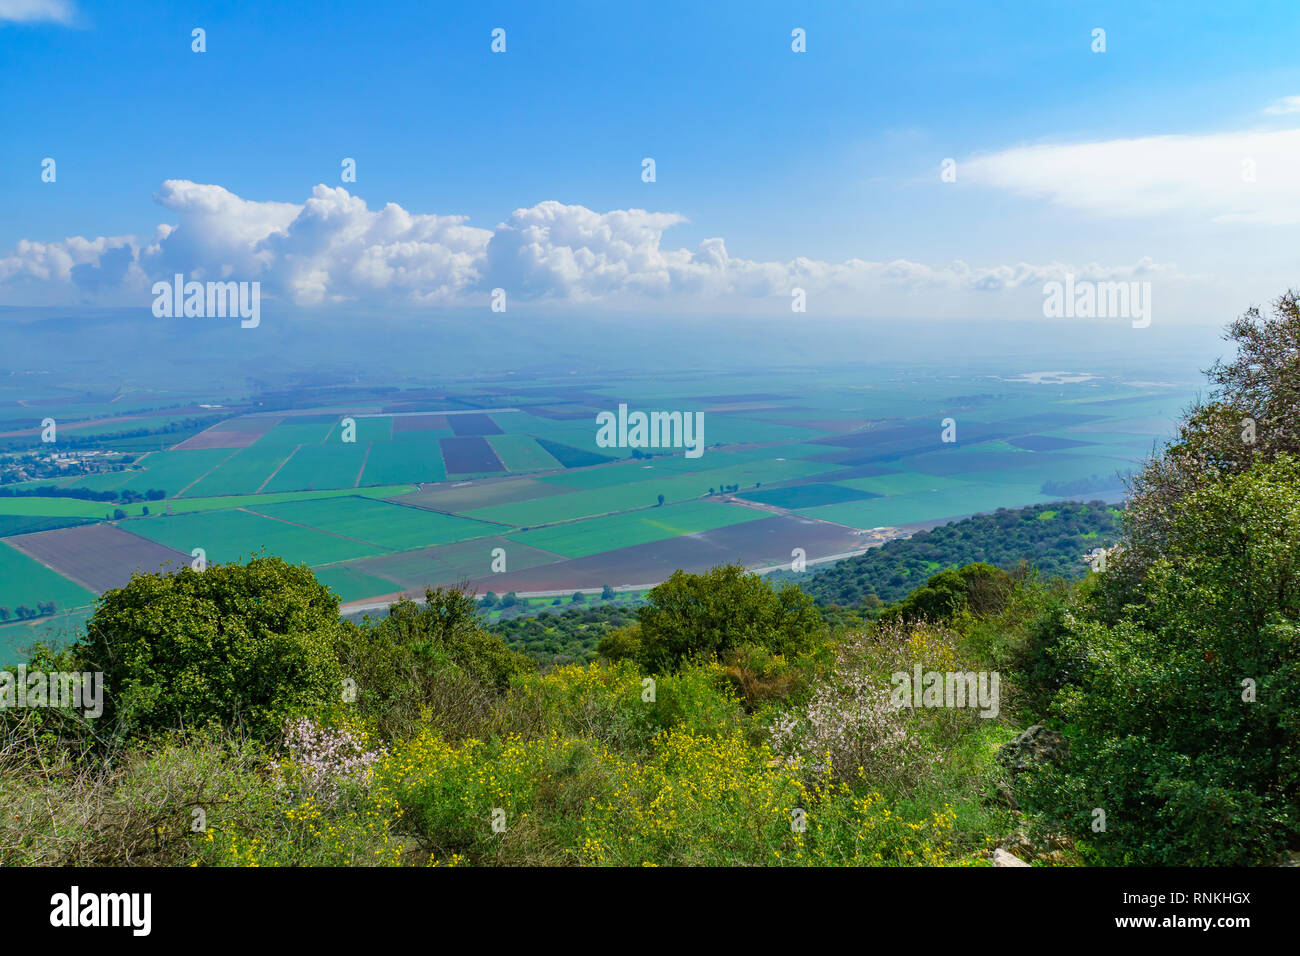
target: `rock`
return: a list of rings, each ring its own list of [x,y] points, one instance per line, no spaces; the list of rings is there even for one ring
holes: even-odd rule
[[[993,851],[993,867],[1027,867],[1031,865],[1027,863],[1003,849],[998,848]]]
[[[999,749],[997,756],[998,762],[1013,772],[1022,771],[1034,764],[1046,761],[1053,762],[1063,758],[1068,751],[1068,745],[1063,735],[1040,724],[1035,724],[1028,728],[1014,739]]]

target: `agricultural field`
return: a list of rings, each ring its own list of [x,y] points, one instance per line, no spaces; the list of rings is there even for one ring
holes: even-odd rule
[[[456,516],[365,498],[348,496],[323,499],[308,499],[261,506],[249,503],[247,510],[284,522],[322,531],[336,536],[366,543],[387,550],[405,550],[441,544],[448,544],[493,534],[502,530],[500,526]]]
[[[130,533],[113,524],[97,523],[9,537],[7,543],[72,581],[97,594],[126,584],[134,572],[155,572],[164,568],[177,569],[190,563],[190,556]]]
[[[1117,372],[1063,384],[1039,373],[881,367],[819,373],[624,378],[615,383],[575,376],[446,387],[335,387],[277,394],[271,403],[252,395],[48,392],[63,434],[89,436],[127,430],[118,420],[137,422],[149,433],[134,447],[106,437],[102,452],[127,451],[119,470],[29,478],[16,469],[0,502],[0,540],[11,602],[47,601],[76,611],[135,571],[204,547],[209,561],[230,561],[263,550],[309,566],[350,605],[375,605],[394,594],[461,582],[500,593],[651,584],[680,567],[700,570],[726,560],[764,568],[789,561],[796,548],[815,560],[853,553],[910,529],[995,509],[1073,498],[1119,500],[1122,475],[1135,469],[1188,403],[1191,387],[1129,383]],[[688,459],[680,448],[600,447],[594,417],[622,404],[633,410],[703,413],[704,454]],[[40,418],[15,400],[0,419],[12,431],[29,432]],[[197,416],[209,423],[198,430],[166,430]],[[134,500],[153,488],[166,493],[161,501]]]
[[[766,516],[762,512],[713,502],[700,501],[668,505],[635,512],[566,523],[510,535],[511,540],[568,557],[582,557],[629,546],[711,530],[728,525],[761,519]]]

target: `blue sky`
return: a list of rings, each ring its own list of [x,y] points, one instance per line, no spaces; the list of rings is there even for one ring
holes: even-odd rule
[[[1294,3],[1258,3],[1248,12],[1218,4],[502,3],[102,4],[73,0],[0,0],[0,171],[0,302],[85,301],[87,286],[66,279],[17,249],[22,240],[48,244],[74,237],[127,237],[144,279],[163,267],[241,275],[253,267],[275,288],[273,258],[301,257],[314,232],[301,223],[291,242],[251,234],[262,255],[222,252],[244,225],[195,215],[205,195],[156,201],[167,180],[217,187],[248,203],[303,204],[318,184],[344,189],[373,212],[392,202],[414,216],[466,217],[464,225],[491,232],[518,210],[559,203],[546,222],[565,223],[568,208],[674,214],[585,250],[556,234],[544,238],[545,275],[504,260],[530,244],[522,239],[485,254],[488,233],[442,242],[422,264],[466,255],[465,273],[447,282],[333,281],[369,248],[424,237],[422,228],[341,248],[306,271],[328,280],[279,275],[283,295],[307,306],[372,294],[432,303],[483,296],[492,281],[517,286],[524,298],[640,306],[689,300],[704,310],[754,299],[755,309],[784,307],[789,275],[814,283],[837,312],[998,315],[1034,311],[1041,272],[1093,269],[1098,278],[1153,276],[1170,318],[1210,321],[1281,291],[1294,272],[1300,186],[1283,182],[1300,117],[1294,43],[1300,10]],[[702,242],[719,237],[750,278],[722,289],[695,267],[664,266],[668,279],[617,284],[642,243],[696,255]],[[1239,196],[1236,166],[1188,169],[1178,156],[1236,155],[1258,161],[1260,188]],[[803,257],[819,264],[906,262],[902,283],[851,268],[825,277],[789,265]],[[161,224],[179,226],[189,245],[148,253]],[[92,293],[120,303],[139,293],[101,283]],[[357,159],[357,182],[340,183],[341,158]],[[957,159],[957,183],[940,182],[939,162]],[[492,28],[506,29],[507,53],[490,52]],[[807,30],[807,53],[791,52],[792,28]],[[57,182],[40,181],[42,158],[57,160]],[[206,29],[207,52],[191,52],[190,30]],[[657,182],[641,182],[641,158],[655,158]],[[1106,29],[1106,52],[1091,51],[1093,28]],[[290,233],[284,214],[262,229]],[[1077,147],[1102,143],[1098,162]],[[572,271],[604,270],[589,282]]]

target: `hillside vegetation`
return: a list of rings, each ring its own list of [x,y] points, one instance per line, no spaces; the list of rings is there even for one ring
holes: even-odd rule
[[[1101,502],[1062,502],[995,511],[954,522],[893,541],[819,571],[796,576],[799,586],[824,606],[871,608],[901,600],[937,571],[979,562],[1010,570],[1028,559],[1038,572],[1048,577],[1078,578],[1089,572],[1083,556],[1096,548],[1112,546],[1119,536],[1119,510]]]
[[[103,672],[108,691],[101,717],[65,706],[0,710],[0,864],[349,865],[980,865],[1000,846],[1035,864],[1271,865],[1300,842],[1300,425],[1300,307],[1289,293],[1267,318],[1252,309],[1228,330],[1238,355],[1210,370],[1213,390],[1136,480],[1115,548],[1081,581],[997,565],[997,553],[950,568],[909,567],[910,588],[865,621],[834,622],[796,585],[761,579],[733,565],[670,578],[625,623],[602,634],[598,661],[543,669],[483,629],[473,597],[456,590],[428,591],[425,603],[399,602],[383,620],[340,621],[337,597],[302,568],[273,557],[137,577],[101,599],[83,642],[62,651],[37,650],[31,670]],[[1040,537],[1072,549],[1102,532],[1091,504]],[[1065,510],[1048,517],[989,516],[1004,535],[1033,537]]]

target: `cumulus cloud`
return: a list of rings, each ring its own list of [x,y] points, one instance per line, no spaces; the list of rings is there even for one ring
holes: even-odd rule
[[[23,23],[50,22],[68,24],[74,20],[75,10],[69,0],[0,0],[0,21],[18,22]]]
[[[969,159],[959,165],[962,181],[1004,190],[1107,217],[1180,217],[1222,223],[1289,224],[1300,222],[1300,178],[1294,174],[1295,157],[1300,154],[1300,129],[1228,132],[1200,135],[1170,135],[1070,144],[1022,146]]]
[[[1137,278],[1170,272],[1147,258],[1133,265],[1018,264],[978,268],[960,260],[935,266],[906,260],[829,262],[799,257],[781,263],[733,257],[722,238],[705,238],[694,250],[665,245],[664,232],[686,221],[677,213],[631,209],[600,212],[551,200],[516,210],[493,230],[471,226],[463,216],[412,213],[392,202],[375,211],[344,188],[318,185],[302,204],[246,199],[216,185],[168,179],[153,198],[174,218],[145,239],[123,236],[43,242],[24,240],[0,262],[0,291],[19,287],[70,290],[86,301],[146,301],[150,282],[180,273],[197,280],[257,280],[265,293],[304,306],[353,301],[440,304],[483,301],[492,288],[504,288],[512,301],[542,300],[634,304],[744,305],[742,301],[788,296],[796,288],[853,303],[880,293],[981,293],[1033,288],[1067,273],[1094,279]]]

